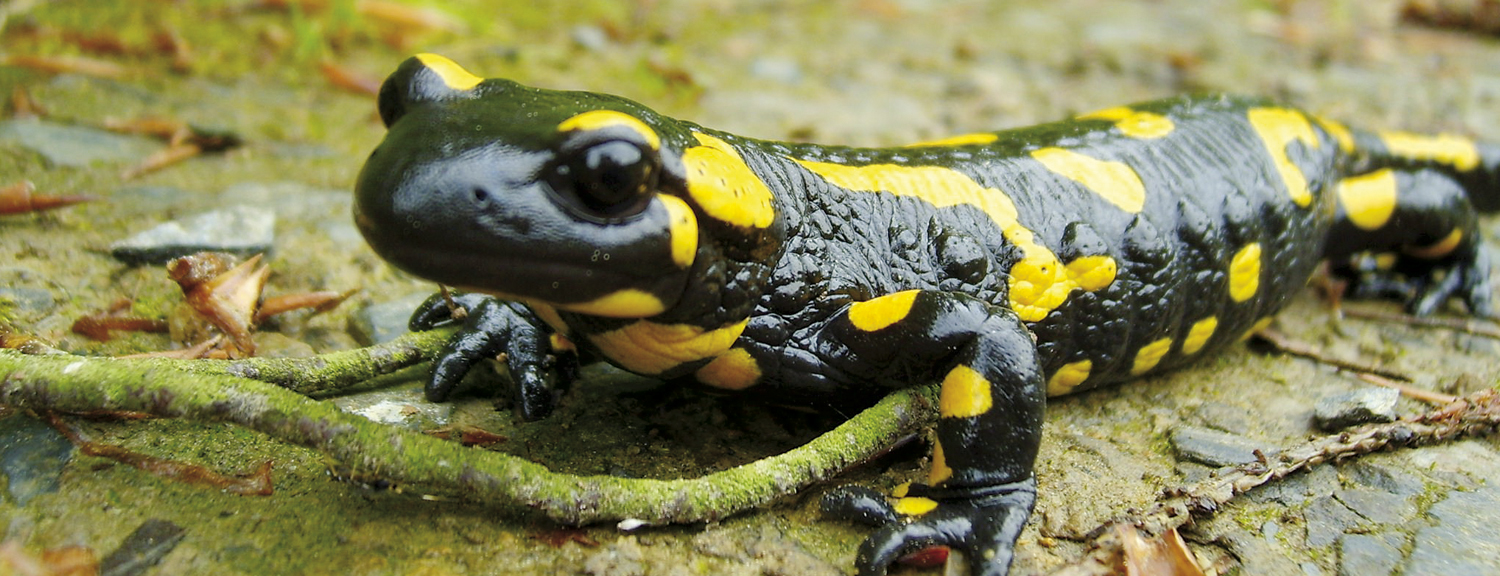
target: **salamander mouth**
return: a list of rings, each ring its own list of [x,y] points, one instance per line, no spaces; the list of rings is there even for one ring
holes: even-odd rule
[[[492,294],[503,297],[537,301],[565,308],[575,304],[590,302],[619,291],[632,289],[655,295],[661,300],[674,299],[683,291],[684,277],[638,277],[596,266],[586,266],[554,258],[547,254],[524,255],[513,252],[505,254],[468,250],[434,250],[408,246],[401,246],[379,251],[385,259],[408,273],[465,290]]]

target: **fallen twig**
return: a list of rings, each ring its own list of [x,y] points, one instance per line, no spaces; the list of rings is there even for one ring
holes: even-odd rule
[[[1474,320],[1458,318],[1422,317],[1364,308],[1343,308],[1342,313],[1346,317],[1397,323],[1404,325],[1447,329],[1500,340],[1500,330]]]
[[[1374,374],[1355,374],[1358,378],[1368,383],[1398,390],[1401,394],[1413,399],[1436,405],[1444,405],[1459,400],[1456,396],[1431,391],[1388,379]]]
[[[1370,365],[1327,356],[1315,347],[1293,339],[1275,330],[1269,329],[1262,329],[1255,334],[1273,346],[1277,350],[1284,353],[1306,358],[1347,371],[1364,374],[1371,374],[1392,380],[1411,382],[1412,378],[1398,372]]]

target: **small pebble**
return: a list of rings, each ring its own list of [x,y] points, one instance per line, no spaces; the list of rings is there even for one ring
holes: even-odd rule
[[[1379,387],[1365,387],[1355,390],[1324,396],[1315,404],[1314,421],[1318,427],[1326,431],[1333,431],[1364,423],[1393,421],[1396,417],[1395,408],[1401,394],[1395,389]]]
[[[167,222],[111,245],[111,254],[117,259],[132,264],[163,264],[172,259],[202,251],[220,251],[245,256],[268,252],[273,245],[276,220],[276,214],[271,209],[241,205],[199,214],[185,219]]]
[[[579,25],[573,27],[570,32],[571,38],[575,43],[582,47],[592,51],[604,51],[609,47],[610,41],[605,31],[597,26],[587,25]]]
[[[1205,428],[1190,426],[1180,426],[1172,432],[1171,441],[1175,452],[1178,458],[1217,467],[1253,462],[1257,460],[1254,452],[1261,445],[1244,437]]]

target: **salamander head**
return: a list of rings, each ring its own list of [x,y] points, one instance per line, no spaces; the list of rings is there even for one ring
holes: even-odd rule
[[[599,316],[640,317],[655,315],[673,306],[685,290],[699,243],[698,221],[685,201],[663,190],[683,188],[680,161],[663,153],[659,115],[633,102],[606,95],[533,89],[506,80],[478,78],[442,56],[423,54],[405,61],[380,89],[379,112],[389,131],[358,176],[354,212],[356,224],[378,254],[403,270],[441,283]]]

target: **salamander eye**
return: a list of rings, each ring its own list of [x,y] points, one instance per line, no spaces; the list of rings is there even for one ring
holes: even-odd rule
[[[610,221],[628,217],[643,211],[657,186],[658,173],[657,156],[649,150],[627,140],[605,140],[569,153],[567,158],[555,165],[548,179],[548,185],[582,216],[597,220]]]

